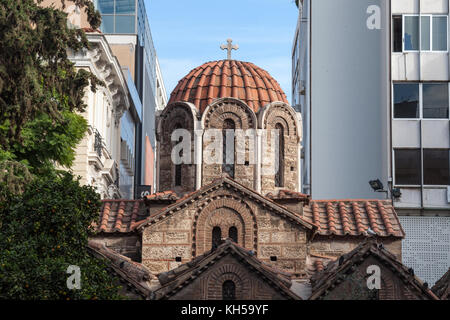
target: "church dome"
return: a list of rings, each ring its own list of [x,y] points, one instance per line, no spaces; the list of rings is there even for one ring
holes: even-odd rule
[[[217,61],[208,62],[192,70],[183,78],[179,82],[171,94],[169,104],[182,101],[193,103],[200,112],[204,111],[208,105],[212,103],[216,98],[228,97],[237,98],[243,101],[256,112],[266,104],[276,101],[288,102],[285,94],[278,83],[268,72],[249,62],[245,62],[233,60],[221,60]]]

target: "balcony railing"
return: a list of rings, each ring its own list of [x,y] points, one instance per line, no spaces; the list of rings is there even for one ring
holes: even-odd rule
[[[103,140],[101,135],[97,129],[95,128],[93,128],[94,138],[94,152],[95,150],[100,158],[102,156],[103,144]]]

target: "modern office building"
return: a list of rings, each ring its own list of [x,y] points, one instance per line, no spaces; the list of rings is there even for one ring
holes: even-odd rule
[[[293,81],[292,104],[302,112],[304,133],[303,144],[303,191],[315,198],[372,198],[385,195],[392,199],[406,233],[403,243],[403,262],[412,267],[421,278],[433,283],[450,267],[450,183],[449,70],[448,37],[450,32],[448,22],[449,0],[304,0],[299,2],[299,16],[293,47]],[[373,191],[368,182],[377,178],[383,183],[386,193]]]
[[[102,16],[101,32],[105,34],[114,53],[117,57],[122,67],[127,67],[135,84],[142,107],[141,117],[142,121],[137,130],[137,138],[135,147],[136,165],[136,185],[151,185],[154,191],[155,179],[155,149],[156,145],[155,132],[155,113],[164,108],[167,103],[167,97],[152,38],[145,7],[143,0],[95,0],[94,4]]]

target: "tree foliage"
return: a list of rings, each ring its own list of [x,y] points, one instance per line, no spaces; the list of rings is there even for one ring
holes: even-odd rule
[[[93,232],[91,225],[97,220],[100,207],[99,197],[93,188],[81,185],[71,174],[58,172],[56,168],[60,166],[71,166],[75,153],[75,148],[85,134],[87,127],[86,120],[80,114],[86,107],[83,100],[87,86],[94,91],[101,82],[92,74],[85,70],[76,70],[73,63],[68,59],[68,52],[90,49],[84,30],[68,28],[66,13],[53,7],[41,7],[42,0],[0,0],[0,258],[0,299],[97,299],[118,298],[117,289],[113,284],[115,280],[107,273],[105,263],[90,255],[86,249],[88,238]],[[100,16],[90,0],[64,0],[74,3],[87,12],[91,27],[96,28],[100,25]],[[81,290],[69,290],[65,282],[69,276],[66,272],[69,265],[79,266],[81,270]]]
[[[45,113],[55,120],[62,121],[62,112],[66,110],[83,112],[85,108],[83,100],[85,87],[90,84],[93,91],[99,82],[95,76],[84,70],[76,71],[68,57],[68,50],[78,51],[90,47],[83,29],[70,29],[67,24],[67,14],[52,7],[40,7],[42,0],[1,0],[0,5],[0,45],[2,49],[0,53],[0,128],[0,143],[4,149],[9,149],[16,143],[22,140],[21,132],[26,123]],[[93,28],[97,28],[100,23],[100,15],[95,10],[91,1],[85,0],[71,0],[76,4],[84,7]]]
[[[106,264],[88,253],[86,249],[88,238],[93,234],[92,221],[98,218],[98,211],[100,204],[99,197],[92,187],[80,185],[78,180],[74,180],[70,173],[65,172],[36,179],[26,187],[22,195],[15,195],[3,189],[3,199],[0,205],[0,299],[101,299],[118,298],[118,288],[106,270]],[[66,283],[69,276],[66,272],[69,265],[79,266],[81,271],[81,290],[69,290]]]

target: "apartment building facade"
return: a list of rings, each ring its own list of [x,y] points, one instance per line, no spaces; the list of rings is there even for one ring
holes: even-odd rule
[[[437,280],[450,266],[450,183],[449,179],[450,153],[449,82],[449,0],[412,0],[368,1],[346,0],[338,1],[320,0],[299,2],[299,17],[293,48],[293,82],[292,103],[302,112],[304,132],[303,157],[303,191],[315,198],[356,197],[373,198],[385,195],[392,199],[406,233],[403,243],[403,262],[414,268],[419,276],[431,283]],[[373,192],[368,181],[379,178],[386,192]],[[331,187],[324,183],[327,175],[338,181]]]
[[[106,35],[108,42],[123,68],[127,68],[136,87],[142,108],[140,113],[142,122],[137,129],[137,137],[135,147],[136,166],[135,170],[136,178],[135,187],[142,185],[151,186],[151,190],[154,190],[155,180],[156,160],[155,116],[156,112],[164,109],[167,103],[167,96],[155,48],[153,42],[145,5],[143,0],[94,0],[95,7],[99,10],[102,16],[101,32]],[[135,197],[140,197],[135,191]]]

